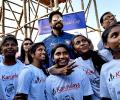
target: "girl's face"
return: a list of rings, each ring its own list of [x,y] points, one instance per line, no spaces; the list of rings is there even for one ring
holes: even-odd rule
[[[54,55],[54,60],[56,64],[60,67],[65,66],[68,64],[70,59],[68,51],[63,47],[58,47],[55,52]]]
[[[79,36],[75,38],[73,42],[75,42],[73,44],[75,45],[73,45],[76,52],[80,53],[84,53],[88,52],[91,48],[90,44],[88,43],[87,39],[81,36]]]
[[[108,34],[107,43],[105,44],[106,48],[108,48],[112,49],[113,53],[115,51],[120,51],[120,26],[114,26],[116,27],[112,28],[111,32]]]
[[[32,44],[31,41],[27,40],[25,42],[24,40],[23,47],[25,51],[26,53]]]
[[[40,61],[44,61],[46,57],[45,47],[42,45],[40,45],[36,50],[34,54],[32,54],[32,58],[37,60]]]

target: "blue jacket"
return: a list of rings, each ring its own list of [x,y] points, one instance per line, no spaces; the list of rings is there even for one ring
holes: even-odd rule
[[[53,47],[57,44],[62,44],[60,43],[66,44],[69,48],[70,46],[71,48],[70,43],[74,36],[75,35],[67,33],[63,31],[62,32],[61,34],[57,36],[53,34],[52,34],[45,39],[43,41],[44,45],[45,43],[47,53],[49,57],[49,61],[50,65],[49,66],[53,65],[50,63],[52,63],[51,56],[51,51]]]

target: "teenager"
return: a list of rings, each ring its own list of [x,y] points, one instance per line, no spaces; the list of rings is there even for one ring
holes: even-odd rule
[[[42,65],[46,58],[45,46],[44,45],[41,41],[40,43],[36,43],[31,46],[30,50],[30,54],[32,58],[32,63],[30,65],[26,66],[27,67],[23,70],[22,71],[19,76],[18,81],[17,96],[16,94],[15,100],[20,100],[18,99],[25,100],[46,100],[45,95],[45,82],[47,75],[46,71],[45,70]]]
[[[119,72],[120,74],[120,22],[117,22],[117,23],[111,26],[103,32],[102,37],[103,42],[106,48],[108,48],[111,52],[113,56],[113,60],[112,60],[109,62],[103,65],[102,68],[100,78],[100,94],[102,98],[102,100],[120,100],[120,79],[119,74],[120,76]]]
[[[0,99],[3,100],[13,100],[14,97],[16,93],[17,88],[18,76],[20,72],[24,67],[24,64],[21,63],[16,60],[16,56],[15,56],[18,50],[18,43],[15,37],[16,36],[10,35],[3,37],[3,39],[1,43],[1,51],[3,56],[2,61],[0,64]]]
[[[89,78],[91,83],[94,94],[92,96],[92,100],[100,100],[100,74],[101,68],[104,63],[106,63],[103,59],[99,54],[97,51],[93,51],[93,47],[92,43],[89,39],[82,35],[76,35],[72,41],[73,53],[75,59],[76,57],[75,62],[75,64],[81,67],[78,68],[82,68],[85,72]],[[72,68],[70,68],[68,67],[70,66],[66,66],[57,70],[56,69],[55,67],[50,68],[49,71],[49,72],[53,74],[57,74],[57,75],[59,74],[66,75],[64,74],[72,70]],[[70,69],[68,71],[68,68]]]
[[[95,51],[91,48],[91,44],[92,44],[90,40],[84,36],[82,35],[76,35],[72,41],[72,46],[74,50],[74,51],[78,56],[79,54],[79,57],[75,59],[77,65],[79,65],[81,69],[82,68],[85,72],[88,77],[89,77],[90,81],[94,94],[92,96],[92,100],[100,100],[100,71],[102,66],[105,62],[102,58],[97,51]]]
[[[84,72],[84,71],[76,67],[75,66],[74,71],[67,72],[66,75],[50,75],[46,80],[46,95],[48,100],[67,100],[65,99],[74,100],[91,100],[91,94],[93,94],[93,92],[91,86],[91,85],[88,78]],[[69,50],[67,46],[63,44],[59,44],[57,45],[53,48],[51,53],[52,57],[52,61],[53,60],[55,65],[53,66],[56,67],[56,70],[65,66],[73,67],[72,64],[68,64],[70,63],[70,59]]]

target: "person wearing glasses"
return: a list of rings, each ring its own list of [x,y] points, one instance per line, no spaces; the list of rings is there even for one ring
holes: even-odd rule
[[[115,18],[115,14],[114,16],[111,12],[106,12],[101,16],[100,21],[101,26],[105,29],[109,28],[109,27],[117,22],[117,19]],[[101,50],[104,48],[102,40],[98,43],[98,49]]]
[[[107,29],[114,24],[117,23],[117,19],[115,18],[115,14],[114,16],[111,12],[106,12],[101,16],[100,20],[101,26],[105,29]],[[113,58],[113,57],[110,50],[106,49],[104,45],[102,40],[100,40],[97,46],[98,46],[98,50],[101,52],[99,52],[101,56],[102,55],[105,60],[108,61],[112,60]]]
[[[19,56],[18,59],[23,63],[27,65],[30,64],[32,58],[31,57],[28,52],[29,49],[33,43],[33,41],[29,38],[25,38],[21,46],[20,58]]]
[[[63,16],[61,12],[57,11],[54,11],[50,13],[49,18],[49,23],[51,27],[51,35],[43,40],[44,43],[46,47],[47,52],[49,56],[49,66],[48,67],[52,66],[51,55],[51,51],[54,46],[58,44],[63,43],[65,44],[70,47],[69,44],[70,46],[70,43],[74,36],[73,34],[70,34],[63,31],[62,29],[64,25],[63,22]]]

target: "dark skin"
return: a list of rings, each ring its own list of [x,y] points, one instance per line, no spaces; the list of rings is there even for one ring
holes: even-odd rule
[[[75,62],[73,62],[61,68],[58,68],[57,65],[52,66],[52,67],[53,68],[49,69],[49,73],[52,73],[54,75],[68,75],[72,73],[74,70],[72,69],[78,66],[74,65]]]
[[[33,65],[38,68],[40,68],[42,66],[41,63],[43,60],[44,62],[44,58],[43,55],[45,55],[45,47],[41,45],[36,49],[35,53],[32,53],[31,55],[33,59],[32,65]],[[14,100],[27,100],[28,98],[28,94],[20,93],[18,93],[14,98]],[[41,54],[43,56],[38,56]]]

